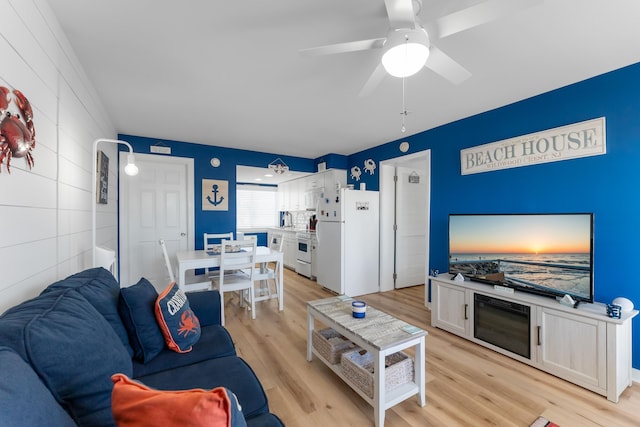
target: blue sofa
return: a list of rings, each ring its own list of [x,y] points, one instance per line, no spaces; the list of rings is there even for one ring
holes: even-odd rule
[[[153,308],[150,302],[157,294],[144,279],[134,287],[121,289],[112,275],[104,268],[94,268],[79,273],[48,286],[39,296],[9,309],[0,318],[0,426],[115,426],[111,406],[112,374],[122,373],[150,387],[161,390],[211,389],[223,385],[237,396],[247,425],[251,427],[284,426],[279,418],[270,412],[266,395],[256,375],[245,361],[238,357],[229,333],[220,323],[220,296],[215,290],[187,294],[190,306],[200,321],[201,337],[189,353],[175,353],[158,340],[160,330],[151,319]]]

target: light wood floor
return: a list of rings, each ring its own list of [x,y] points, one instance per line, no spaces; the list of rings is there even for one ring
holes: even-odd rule
[[[414,397],[386,411],[385,426],[527,426],[541,415],[563,427],[578,426],[640,426],[640,385],[635,384],[624,392],[618,405],[601,396],[431,326],[429,310],[424,307],[424,285],[361,297],[369,304],[428,331],[426,357],[426,407],[420,407]],[[226,325],[235,341],[238,353],[252,366],[267,393],[271,410],[289,427],[338,426],[372,426],[374,410],[320,361],[306,362],[306,301],[331,296],[330,292],[289,270],[285,270],[285,310],[279,313],[276,300],[257,303],[256,319],[252,320],[248,310],[238,308],[236,297],[226,301]]]

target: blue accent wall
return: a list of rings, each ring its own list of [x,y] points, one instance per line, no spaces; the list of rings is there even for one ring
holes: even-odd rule
[[[330,153],[318,158],[313,161],[316,167],[313,171],[318,171],[317,167],[319,163],[325,162],[325,169],[347,169],[348,161],[348,157],[344,155],[334,154],[335,153]]]
[[[201,194],[201,179],[228,179],[230,188],[235,187],[235,168],[237,164],[263,167],[279,156],[294,170],[314,172],[319,162],[327,160],[327,168],[348,169],[348,182],[357,186],[364,181],[369,190],[379,190],[379,165],[381,161],[431,149],[431,191],[430,266],[446,272],[448,261],[448,214],[453,213],[529,213],[594,212],[595,300],[608,303],[617,296],[628,297],[640,308],[640,279],[635,271],[635,254],[640,238],[640,63],[509,105],[346,156],[331,154],[315,159],[309,159],[125,135],[119,138],[131,142],[136,152],[149,153],[149,145],[160,143],[172,147],[172,155],[195,158],[196,233],[235,230],[235,200],[231,200],[229,212],[203,212],[197,195]],[[463,176],[460,170],[460,150],[466,148],[592,119],[605,116],[607,153],[603,155]],[[640,321],[638,317],[633,322],[633,367],[640,370]],[[371,159],[377,164],[373,176],[364,170],[364,161]],[[362,171],[360,182],[351,178],[350,168],[357,165]],[[211,157],[219,157],[222,162],[221,168],[212,168],[209,163]],[[398,147],[403,140],[410,143],[409,152],[401,153]]]
[[[236,201],[235,197],[236,177],[236,165],[259,167],[265,167],[278,158],[282,159],[292,170],[304,172],[314,172],[314,160],[310,159],[267,153],[204,145],[200,144],[121,134],[117,137],[131,144],[135,153],[154,154],[150,152],[150,148],[153,144],[172,148],[170,156],[190,158],[194,158],[194,209],[195,213],[194,224],[194,236],[202,236],[205,232],[212,233],[222,233],[236,230]],[[229,187],[229,211],[202,211],[202,183],[203,179],[227,180]],[[220,158],[221,162],[220,167],[214,168],[209,161],[214,157]],[[195,238],[195,249],[203,249],[202,239]],[[266,236],[263,232],[259,237],[259,243],[266,245]]]
[[[410,142],[408,154],[431,149],[431,196],[430,267],[446,272],[448,264],[448,214],[453,213],[489,213],[594,212],[594,274],[595,300],[608,303],[616,297],[623,296],[632,300],[636,308],[640,308],[640,278],[636,270],[635,254],[640,245],[640,65],[636,64],[531,98],[382,145],[349,156],[349,168],[355,165],[362,167],[364,160],[372,158],[378,166],[380,161],[405,155],[398,148],[401,141]],[[460,164],[460,150],[466,148],[592,119],[606,117],[606,154],[597,156],[462,176]],[[640,320],[638,315],[633,322],[633,367],[640,370]],[[367,189],[378,190],[379,171],[373,176],[363,173],[360,182],[367,182]]]

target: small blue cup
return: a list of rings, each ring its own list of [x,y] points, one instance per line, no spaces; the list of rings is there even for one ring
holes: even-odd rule
[[[366,302],[357,300],[352,302],[352,316],[355,318],[364,318],[366,314]]]

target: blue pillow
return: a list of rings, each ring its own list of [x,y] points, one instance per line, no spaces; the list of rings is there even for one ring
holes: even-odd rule
[[[137,284],[129,287],[122,288],[120,294],[118,309],[128,335],[130,344],[134,352],[134,358],[145,364],[157,356],[165,348],[165,343],[164,338],[156,320],[154,312],[154,307],[158,294],[153,285],[146,278],[141,278]]]
[[[110,377],[116,373],[132,374],[132,360],[119,338],[104,317],[81,295],[74,289],[67,289],[59,294],[50,309],[34,317],[24,328],[24,340],[29,362],[55,399],[67,409],[79,426],[96,426],[113,425],[113,417],[111,411],[111,394],[113,386]]]
[[[83,296],[102,314],[112,327],[121,340],[130,355],[133,355],[133,350],[130,345],[127,333],[118,312],[118,302],[120,291],[120,285],[111,273],[107,270],[101,267],[96,267],[79,272],[48,286],[42,293],[59,292],[71,288],[75,289]]]
[[[2,366],[2,375],[0,375],[0,425],[5,426],[17,425],[26,426],[39,426],[76,427],[76,424],[69,415],[56,401],[29,365],[18,355],[6,347],[0,347],[0,366]]]
[[[188,300],[185,294],[174,281],[157,297],[155,311],[155,316],[168,348],[179,353],[183,353],[191,351],[193,345],[198,342],[201,332],[200,324],[198,319],[190,308]]]

